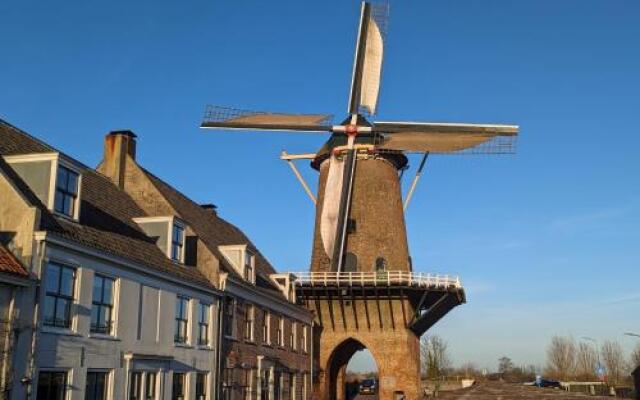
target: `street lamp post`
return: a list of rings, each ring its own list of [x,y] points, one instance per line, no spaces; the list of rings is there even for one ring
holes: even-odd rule
[[[596,370],[596,374],[600,374],[602,369],[602,365],[600,361],[600,353],[598,344],[597,340],[591,337],[586,336],[582,336],[581,339],[592,343],[594,347],[596,355],[596,359],[597,365]]]

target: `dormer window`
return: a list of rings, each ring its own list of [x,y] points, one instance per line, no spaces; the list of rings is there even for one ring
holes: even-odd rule
[[[172,260],[180,263],[184,262],[184,228],[180,225],[174,222],[172,229],[171,254],[171,258]]]
[[[79,174],[59,164],[58,168],[56,184],[54,206],[54,211],[72,218],[75,214],[75,206],[78,196],[78,188]]]
[[[219,249],[224,256],[226,260],[233,268],[238,275],[246,281],[254,285],[256,281],[256,268],[255,264],[256,260],[255,254],[249,250],[247,244],[240,244],[238,245],[225,245],[219,246]]]
[[[165,255],[174,262],[184,264],[186,248],[185,243],[187,235],[187,227],[183,221],[173,216],[158,216],[156,217],[145,217],[133,219],[148,236],[156,240],[156,244]]]
[[[32,154],[5,156],[4,159],[29,187],[48,209],[58,215],[73,219],[78,219],[80,212],[80,201],[82,181],[82,172],[84,167],[58,153],[38,153]]]

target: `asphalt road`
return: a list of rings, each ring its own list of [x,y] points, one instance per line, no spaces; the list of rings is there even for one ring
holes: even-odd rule
[[[359,394],[353,399],[356,400],[378,400],[378,396],[377,394],[373,395],[369,394]]]
[[[436,399],[441,400],[519,400],[523,399],[534,400],[540,399],[555,400],[587,399],[596,400],[611,399],[606,397],[602,397],[588,396],[584,394],[572,393],[557,389],[545,388],[540,388],[515,384],[511,384],[496,382],[489,382],[485,383],[481,383],[470,388],[444,392],[441,392]],[[367,400],[365,397],[358,400]]]

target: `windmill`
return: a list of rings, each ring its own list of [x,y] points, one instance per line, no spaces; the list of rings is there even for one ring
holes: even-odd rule
[[[329,134],[329,138],[316,154],[297,156],[282,155],[285,160],[309,158],[313,167],[320,170],[324,163],[324,175],[321,171],[316,228],[316,242],[320,243],[332,271],[343,272],[348,261],[348,230],[354,221],[350,219],[355,191],[359,190],[355,176],[359,160],[378,160],[393,164],[396,175],[407,165],[406,153],[422,153],[423,157],[404,205],[408,204],[428,154],[474,153],[512,153],[519,127],[511,125],[378,121],[371,118],[376,114],[383,59],[388,11],[388,4],[363,1],[358,31],[346,119],[334,125],[330,114],[289,114],[285,113],[246,111],[216,106],[208,106],[201,127],[228,130],[286,131],[296,133],[316,132]],[[370,228],[367,246],[385,247],[386,242],[395,241],[406,242],[405,232],[392,237],[373,238],[381,229]],[[393,194],[391,201],[379,207],[393,207],[390,211],[396,223],[404,231],[402,200],[398,203]],[[293,167],[310,197],[315,198],[297,170]],[[389,192],[398,192],[396,183],[388,180]],[[370,180],[360,180],[361,186],[377,183]],[[385,263],[384,258],[376,256],[376,263]],[[383,168],[382,164],[375,164],[374,172]],[[409,262],[403,269],[412,269]],[[348,265],[348,270],[353,270],[354,265]],[[357,174],[369,173],[363,170]]]

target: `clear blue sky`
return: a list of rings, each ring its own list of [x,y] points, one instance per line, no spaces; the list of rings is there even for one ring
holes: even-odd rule
[[[497,157],[475,156],[433,157],[407,215],[410,246],[417,271],[459,274],[466,285],[469,303],[456,309],[433,330],[447,339],[456,362],[472,361],[493,368],[499,356],[508,355],[517,363],[543,363],[545,345],[554,333],[617,339],[630,349],[634,341],[621,335],[625,331],[640,331],[640,171],[638,117],[640,110],[640,2],[634,0],[432,1],[393,1],[380,102],[380,119],[521,124],[518,155]],[[305,270],[309,260],[314,210],[286,165],[278,159],[279,151],[312,152],[322,144],[321,136],[278,134],[231,134],[198,130],[205,103],[294,112],[331,112],[342,118],[346,106],[359,8],[358,1],[226,1],[186,2],[8,1],[0,3],[0,116],[93,166],[101,158],[103,134],[112,129],[130,128],[139,135],[139,161],[198,201],[218,204],[222,215],[242,227],[280,270]],[[303,166],[306,176],[315,184],[316,174]]]

